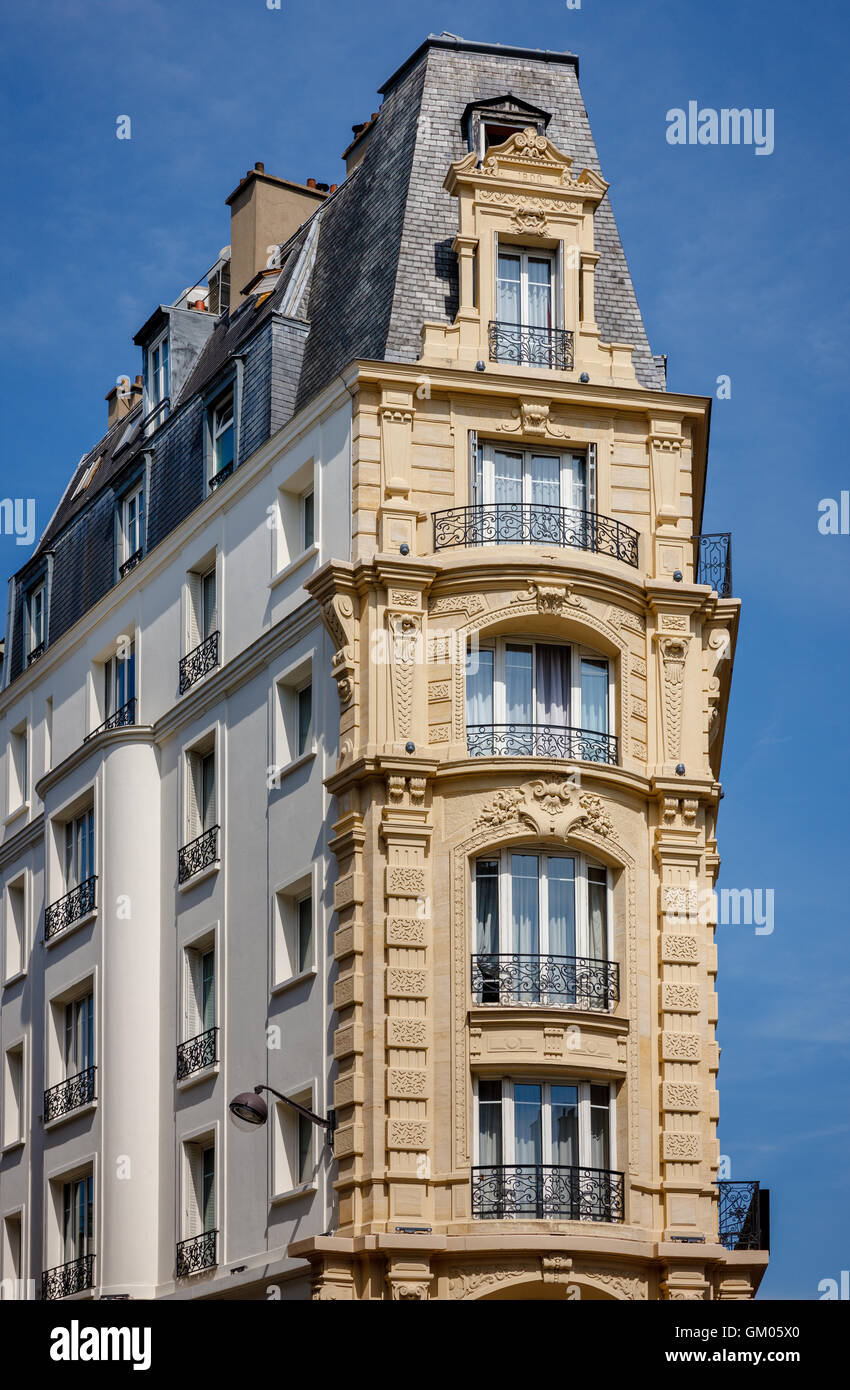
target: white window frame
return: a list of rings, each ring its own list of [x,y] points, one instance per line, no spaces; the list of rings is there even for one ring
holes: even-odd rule
[[[184,836],[179,847],[185,847],[218,824],[221,835],[220,808],[220,765],[218,728],[209,731],[183,750],[183,818]],[[209,825],[204,826],[203,766],[205,758],[213,757],[213,779],[212,818]]]
[[[319,1169],[322,1155],[317,1139],[318,1126],[281,1101],[277,1101],[274,1107],[270,1138],[271,1146],[271,1204],[279,1203],[317,1190]],[[293,1101],[315,1112],[316,1078],[310,1081],[288,1088],[285,1094]],[[309,1176],[303,1178],[297,1170],[300,1154],[300,1142],[301,1126],[309,1124],[312,1132],[309,1161]]]
[[[311,456],[302,462],[278,488],[276,515],[269,519],[274,522],[272,531],[271,586],[276,585],[317,553],[319,548],[320,507],[319,481],[315,458]],[[313,539],[309,542],[305,530],[305,501],[310,495],[313,499]]]
[[[138,551],[144,551],[145,541],[145,509],[144,505],[145,495],[144,481],[141,481],[122,498],[121,507],[122,564]],[[132,545],[130,537],[131,529],[135,525],[137,545]],[[132,503],[135,503],[135,517],[131,519],[130,511]]]
[[[30,899],[29,873],[23,869],[18,875],[7,880],[4,898],[4,939],[3,962],[3,983],[7,985],[25,976],[28,968],[29,946],[29,927],[28,918]],[[20,896],[20,914],[12,908],[12,893]]]
[[[182,986],[182,1033],[178,1042],[183,1043],[208,1031],[203,1018],[203,961],[207,954],[213,954],[213,1021],[209,1028],[219,1027],[219,1005],[221,974],[217,930],[213,928],[184,944],[182,953],[183,959]],[[203,1075],[207,1074],[208,1069],[204,1069]],[[186,1080],[194,1079],[194,1075]]]
[[[94,804],[93,800],[88,804],[58,821],[61,828],[61,844],[59,848],[61,867],[61,876],[66,894],[79,887],[90,878],[97,876],[97,829]],[[90,816],[89,856],[91,872],[83,876],[77,872],[81,855],[81,832],[80,821]],[[68,835],[67,828],[70,824],[72,828],[71,847],[71,864],[68,863]]]
[[[520,843],[476,855],[472,862],[473,897],[471,954],[476,954],[475,939],[478,918],[477,889],[477,865],[478,861],[499,860],[499,954],[514,954],[509,938],[511,918],[511,858],[513,854],[536,855],[540,861],[556,858],[575,860],[575,900],[576,958],[589,959],[589,914],[588,869],[604,870],[606,875],[606,962],[613,962],[613,893],[612,874],[609,866],[572,848],[566,842],[563,846],[524,844]],[[539,956],[550,955],[548,947],[549,916],[548,911],[548,872],[543,872],[544,863],[538,862],[538,894]]]
[[[0,1255],[0,1282],[2,1286],[1,1298],[5,1301],[12,1299],[34,1299],[35,1295],[34,1281],[27,1281],[27,1248],[28,1236],[25,1205],[21,1204],[16,1207],[6,1210],[2,1214],[2,1225]],[[9,1238],[9,1223],[16,1223],[18,1228],[18,1240],[17,1269],[15,1268],[14,1255]],[[14,1293],[9,1293],[10,1287],[14,1287]]]
[[[560,507],[570,510],[581,510],[595,513],[595,504],[581,509],[576,506],[577,500],[581,500],[575,465],[583,464],[585,473],[584,500],[591,503],[590,465],[586,449],[556,450],[549,448],[531,448],[513,447],[509,444],[497,444],[491,441],[483,441],[481,451],[481,497],[475,499],[476,488],[474,477],[471,494],[476,501],[485,505],[495,505],[495,456],[496,452],[522,457],[522,505],[535,505],[532,500],[532,458],[537,457],[555,458],[559,460]]]
[[[535,1075],[527,1077],[474,1078],[474,1166],[480,1165],[479,1079],[502,1081],[502,1167],[516,1166],[515,1149],[514,1086],[528,1084],[541,1086],[543,1116],[541,1166],[550,1166],[552,1161],[551,1132],[551,1089],[552,1085],[577,1086],[579,1094],[579,1161],[577,1167],[584,1168],[593,1166],[587,1161],[591,1153],[590,1094],[591,1086],[608,1086],[608,1136],[609,1168],[604,1171],[617,1172],[616,1133],[616,1104],[613,1084],[609,1082],[571,1077],[545,1079]]]
[[[537,328],[554,330],[558,324],[557,308],[559,301],[560,286],[558,282],[559,257],[557,251],[543,247],[538,248],[524,244],[514,244],[497,238],[495,264],[494,319],[505,324],[516,322],[522,328]],[[529,320],[528,265],[530,259],[549,262],[550,269],[550,280],[549,325],[532,325]],[[520,259],[520,317],[518,321],[499,319],[499,256],[515,257]]]
[[[233,430],[233,447],[232,470],[236,468],[236,390],[235,383],[230,383],[209,406],[210,465],[209,480],[214,479],[223,469],[219,467],[217,454],[219,441],[229,428]]]
[[[274,888],[271,904],[271,936],[272,993],[278,993],[317,973],[318,906],[316,870],[313,866]],[[312,904],[310,951],[306,963],[302,965],[299,958],[301,945],[299,906],[308,896]]]
[[[170,356],[169,331],[167,327],[147,348],[146,363],[147,361],[146,382],[148,397],[146,415],[170,396]],[[166,349],[165,355],[167,362],[163,364],[163,345]],[[158,353],[156,368],[153,364]]]
[[[26,808],[29,802],[30,746],[31,742],[29,724],[26,719],[10,730],[8,750],[8,796],[7,803],[9,815],[17,814]]]
[[[102,704],[100,712],[101,718],[97,723],[102,723],[113,715],[132,699],[136,698],[136,645],[134,637],[128,645],[127,655],[122,657],[117,651],[102,662],[102,676],[100,697]],[[119,671],[121,666],[128,666],[132,658],[133,668],[133,687],[132,694],[126,695],[127,674],[125,671],[125,699],[119,704]]]
[[[481,640],[478,645],[478,651],[486,650],[494,652],[493,671],[493,725],[507,724],[506,652],[508,647],[532,647],[532,663],[532,724],[537,724],[537,662],[536,649],[538,645],[567,647],[570,652],[570,722],[566,727],[581,729],[582,690],[581,685],[581,662],[591,660],[606,664],[608,681],[607,731],[591,731],[610,738],[615,729],[616,699],[614,662],[602,653],[573,642],[559,642],[545,637],[526,637],[512,634],[507,636]]]
[[[0,1144],[4,1153],[21,1146],[26,1142],[27,1124],[27,1039],[23,1036],[5,1045],[3,1055],[2,1098],[2,1132]],[[15,1084],[15,1072],[10,1062],[14,1054],[17,1071],[17,1094],[13,1096]],[[13,1133],[9,1127],[9,1120],[16,1117],[17,1123]]]
[[[221,1170],[221,1149],[217,1126],[206,1126],[196,1132],[182,1136],[179,1141],[181,1170],[179,1223],[180,1241],[196,1238],[207,1233],[202,1206],[203,1152],[212,1148],[214,1155],[214,1225],[208,1229],[218,1231],[216,1243],[216,1264],[221,1265],[223,1261],[223,1229]],[[196,1165],[200,1162],[200,1174]],[[200,1189],[196,1181],[200,1177]]]
[[[39,646],[46,642],[47,621],[46,590],[46,581],[42,581],[30,590],[27,596],[26,608],[27,628],[27,657]],[[40,603],[37,629],[34,615],[37,599]]]
[[[317,753],[316,687],[314,679],[316,650],[311,649],[275,678],[273,689],[272,728],[275,782],[313,758]],[[311,691],[311,720],[304,749],[299,749],[299,696],[308,686]]]

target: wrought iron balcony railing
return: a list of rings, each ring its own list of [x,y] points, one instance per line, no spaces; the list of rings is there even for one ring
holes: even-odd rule
[[[215,825],[207,830],[178,851],[178,882],[182,883],[216,863],[218,859],[218,835],[219,827]]]
[[[45,649],[45,641],[43,640],[29,651],[27,658],[27,665],[34,663],[43,653]]]
[[[177,1080],[182,1080],[192,1074],[215,1064],[217,1060],[217,1043],[218,1027],[213,1027],[178,1045],[177,1050]]]
[[[760,1182],[719,1180],[717,1184],[719,1196],[719,1241],[728,1250],[769,1250],[769,1190],[760,1187]]]
[[[694,566],[697,583],[710,585],[721,597],[732,597],[731,533],[701,534],[693,538],[695,547]]]
[[[232,475],[234,466],[232,462],[230,462],[211,476],[209,479],[209,486],[212,491],[218,487],[228,478]]]
[[[595,512],[540,503],[496,502],[446,509],[433,513],[434,549],[496,545],[551,545],[607,555],[634,567],[638,567],[638,532],[625,523]]]
[[[65,1115],[90,1103],[96,1098],[95,1089],[96,1066],[91,1066],[62,1082],[44,1091],[43,1116],[45,1123]]]
[[[490,321],[488,331],[490,360],[501,363],[532,366],[561,370],[572,370],[574,365],[574,332],[565,329],[533,326],[502,321]]]
[[[45,926],[44,931],[45,941],[50,939],[66,928],[95,910],[96,904],[96,890],[97,876],[93,875],[52,904],[45,908]]]
[[[136,701],[134,696],[130,699],[84,738],[83,742],[86,743],[95,738],[101,733],[121,727],[135,725],[135,709]]]
[[[119,575],[121,579],[134,568],[139,563],[143,556],[143,549],[139,546],[119,567]]]
[[[179,1242],[176,1248],[176,1272],[178,1278],[214,1267],[217,1263],[217,1230],[212,1230]]]
[[[217,630],[181,659],[179,666],[179,693],[182,694],[219,664],[219,632]]]
[[[537,724],[502,724],[498,725],[467,725],[467,750],[471,757],[511,756],[516,757],[538,757],[553,760],[569,760],[618,765],[618,741],[616,736],[572,727]]]
[[[619,999],[619,967],[617,963],[598,959],[550,955],[499,954],[477,954],[472,957],[472,991],[476,1003],[510,1005],[515,1004],[566,1007],[608,1012]]]
[[[529,1165],[481,1166],[472,1168],[472,1215],[478,1219],[561,1219],[618,1222],[624,1220],[624,1175],[620,1172],[584,1167]]]
[[[43,1272],[41,1296],[43,1300],[61,1299],[93,1287],[93,1271],[95,1255],[91,1253]]]

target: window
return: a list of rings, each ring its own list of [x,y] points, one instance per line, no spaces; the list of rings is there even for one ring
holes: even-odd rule
[[[214,1143],[208,1139],[194,1140],[184,1145],[186,1162],[184,1217],[184,1236],[190,1239],[216,1230],[215,1150]]]
[[[297,729],[296,752],[297,756],[303,755],[309,748],[311,739],[312,717],[312,683],[307,683],[299,688],[296,693],[297,709]]]
[[[554,518],[548,518],[546,508],[568,508],[584,514],[595,512],[595,471],[586,453],[531,450],[508,450],[484,443],[474,459],[471,493],[473,505],[500,506],[504,520],[504,534],[495,533],[492,540],[515,544],[524,539],[560,544],[570,544],[587,550],[593,547],[578,533],[562,538]],[[517,520],[523,517],[522,508],[526,509],[525,516],[539,533],[526,536],[518,529]],[[570,518],[573,528],[584,518]]]
[[[480,127],[480,140],[479,155],[482,159],[486,152],[491,146],[502,144],[518,131],[524,128],[528,121],[520,119],[513,122],[493,116],[493,118],[482,119]]]
[[[611,708],[609,661],[575,645],[497,639],[466,654],[466,712],[468,749],[472,755],[546,756],[605,762],[616,761],[615,741],[610,738]]]
[[[610,1089],[608,1085],[579,1082],[556,1083],[483,1078],[478,1081],[478,1164],[482,1167],[543,1166],[547,1167],[588,1168],[611,1171]],[[529,1183],[525,1203],[520,1195],[515,1214],[536,1214],[540,1196]]]
[[[169,397],[169,348],[167,331],[147,351],[147,414],[162,404]],[[157,423],[162,419],[162,411],[157,415]]]
[[[64,823],[63,846],[63,866],[66,891],[70,891],[94,876],[95,866],[94,831],[94,813],[91,807],[79,815]]]
[[[28,799],[28,755],[29,733],[27,722],[23,722],[10,732],[9,749],[9,786],[8,805],[10,813],[24,805]]]
[[[214,746],[192,750],[187,755],[186,832],[188,841],[194,840],[216,825],[216,762]]]
[[[8,884],[6,895],[5,914],[4,979],[8,981],[14,978],[26,968],[27,952],[26,912],[26,880],[22,874],[18,879]]]
[[[511,247],[500,247],[498,252],[496,317],[500,322],[549,330],[553,324],[554,265],[552,253]]]
[[[64,1262],[75,1261],[93,1253],[94,1243],[93,1220],[93,1179],[91,1173],[63,1184],[62,1229]]]
[[[607,870],[577,854],[505,849],[500,853],[475,860],[475,927],[473,985],[479,1003],[542,1003],[606,1009],[609,998],[604,970],[575,969],[575,961],[601,963],[609,960],[609,914]]]
[[[28,660],[34,660],[42,651],[46,638],[46,584],[41,583],[29,593],[27,604],[27,654]]]
[[[302,545],[305,550],[313,546],[315,539],[314,504],[314,493],[312,489],[301,498]]]
[[[121,568],[122,575],[136,559],[141,557],[145,542],[144,487],[140,484],[123,499],[121,513],[123,544],[123,562]]]
[[[282,984],[314,968],[313,936],[314,932],[314,903],[310,876],[306,875],[301,879],[275,893],[273,934],[274,985]]]
[[[70,1079],[87,1071],[94,1066],[94,1002],[93,993],[89,992],[64,1004],[64,1025],[62,1045],[64,1074],[65,1079]]]
[[[315,1158],[314,1125],[312,1121],[283,1102],[277,1102],[275,1109],[275,1126],[273,1138],[273,1187],[276,1196],[283,1196],[312,1183],[314,1176]],[[291,1096],[292,1100],[308,1109],[313,1110],[313,1094],[311,1088]]]
[[[276,573],[284,570],[305,555],[316,543],[315,463],[312,458],[304,462],[278,489],[278,516],[274,534],[274,554],[272,563]]]
[[[24,1126],[24,1047],[22,1042],[6,1050],[3,1081],[3,1109],[2,1142],[4,1148],[21,1142],[25,1139]]]
[[[301,661],[276,682],[277,706],[274,717],[275,751],[276,767],[280,769],[314,753],[312,669],[312,656],[305,661]]]
[[[3,1230],[2,1271],[3,1287],[0,1296],[5,1299],[25,1297],[20,1283],[23,1279],[23,1245],[22,1214],[18,1212],[4,1216]]]
[[[189,1040],[216,1027],[215,947],[213,943],[193,945],[185,951],[186,975],[184,1037]]]
[[[210,429],[212,460],[210,480],[227,477],[233,469],[235,440],[234,417],[234,394],[232,388],[214,404],[210,411]]]
[[[122,721],[129,723],[133,722],[132,711],[127,708],[135,698],[135,643],[131,642],[124,652],[109,658],[103,665],[104,684],[103,699],[103,708],[104,720],[109,720],[120,711],[124,711],[129,716]]]

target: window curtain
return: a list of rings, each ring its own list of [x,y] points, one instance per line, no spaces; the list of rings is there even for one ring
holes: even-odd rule
[[[497,298],[497,317],[500,322],[508,324],[519,324],[521,319],[521,258],[500,253],[498,257]]]
[[[481,1166],[501,1166],[503,1162],[501,1080],[483,1080],[479,1081],[479,1138],[478,1161]]]
[[[591,958],[602,960],[607,959],[607,875],[604,869],[588,868],[588,951]]]
[[[589,1166],[599,1169],[608,1170],[610,1166],[609,1131],[609,1096],[607,1087],[593,1085],[590,1089],[590,1145]]]
[[[540,1165],[542,1161],[542,1087],[538,1084],[518,1084],[514,1085],[514,1126],[515,1164],[520,1165]]]
[[[537,506],[557,507],[561,504],[560,485],[560,460],[556,457],[544,455],[531,457],[531,502]]]
[[[499,866],[497,860],[479,860],[476,866],[476,952],[480,954],[495,955],[499,950]]]
[[[581,727],[586,730],[604,734],[608,733],[608,662],[582,659],[581,664]]]
[[[536,686],[537,704],[536,723],[551,728],[566,728],[569,724],[570,690],[570,649],[566,646],[538,644],[536,651],[537,661],[537,679]]]
[[[493,718],[494,650],[480,647],[477,651],[468,652],[466,659],[466,718],[467,726],[492,726]]]
[[[551,1085],[551,1124],[552,1164],[558,1166],[579,1166],[578,1113],[578,1088],[574,1085]]]
[[[551,328],[551,288],[552,268],[550,260],[529,257],[527,273],[528,277],[528,322],[530,327]]]
[[[539,951],[539,861],[536,855],[512,854],[511,860],[512,930],[512,951],[524,955],[537,955]]]

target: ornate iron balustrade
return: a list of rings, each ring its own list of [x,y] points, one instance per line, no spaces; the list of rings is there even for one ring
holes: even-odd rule
[[[432,514],[435,551],[446,548],[507,544],[553,545],[607,555],[633,566],[638,567],[638,532],[627,524],[595,512],[539,503],[495,502],[442,510]]]
[[[528,1165],[481,1166],[472,1168],[472,1214],[475,1219],[560,1219],[619,1222],[624,1220],[624,1175],[620,1172],[583,1167]]]
[[[96,1066],[91,1066],[65,1081],[44,1091],[44,1113],[43,1117],[45,1122],[61,1117],[92,1102],[95,1098],[95,1080]]]
[[[719,1196],[719,1241],[728,1250],[754,1250],[769,1249],[769,1191],[761,1188],[759,1182],[718,1180],[717,1184]]]
[[[143,549],[140,547],[129,556],[119,567],[119,575],[121,579],[134,568],[139,563],[143,556]]]
[[[50,939],[69,926],[95,910],[96,904],[96,890],[97,876],[93,875],[45,909],[45,926],[44,931],[45,941]]]
[[[176,1272],[178,1278],[213,1267],[217,1264],[217,1230],[212,1230],[179,1242],[176,1248]]]
[[[490,360],[505,363],[541,367],[560,370],[572,370],[574,365],[574,336],[572,332],[564,329],[533,326],[501,321],[489,321],[488,333]]]
[[[619,999],[619,967],[617,963],[598,959],[550,955],[497,954],[477,954],[472,957],[472,989],[476,1004],[514,1004],[569,1007],[600,1011],[609,1011]]]
[[[531,724],[505,724],[501,725],[467,725],[467,750],[471,757],[497,756],[538,757],[554,760],[571,760],[618,765],[618,741],[616,736],[572,727]]]
[[[182,694],[210,671],[219,665],[219,632],[215,631],[182,659],[179,664],[179,693]]]
[[[37,660],[44,653],[46,642],[43,640],[29,652],[27,659],[27,664],[28,666]]]
[[[93,1269],[95,1256],[92,1252],[77,1259],[42,1272],[42,1299],[47,1300],[61,1299],[93,1287]]]
[[[211,476],[209,479],[209,486],[211,490],[215,490],[219,486],[228,478],[232,475],[234,466],[232,461]]]
[[[95,738],[101,733],[121,727],[135,725],[135,710],[136,700],[134,696],[95,729],[85,736],[83,742],[86,743]]]
[[[693,537],[695,548],[694,564],[697,583],[710,585],[721,597],[732,597],[731,533],[715,533]]]
[[[216,824],[179,850],[178,859],[178,880],[181,884],[215,863],[218,858],[218,834],[219,828]]]
[[[181,1080],[198,1071],[215,1064],[217,1060],[217,1041],[218,1027],[213,1027],[178,1045],[177,1050],[177,1080]]]

